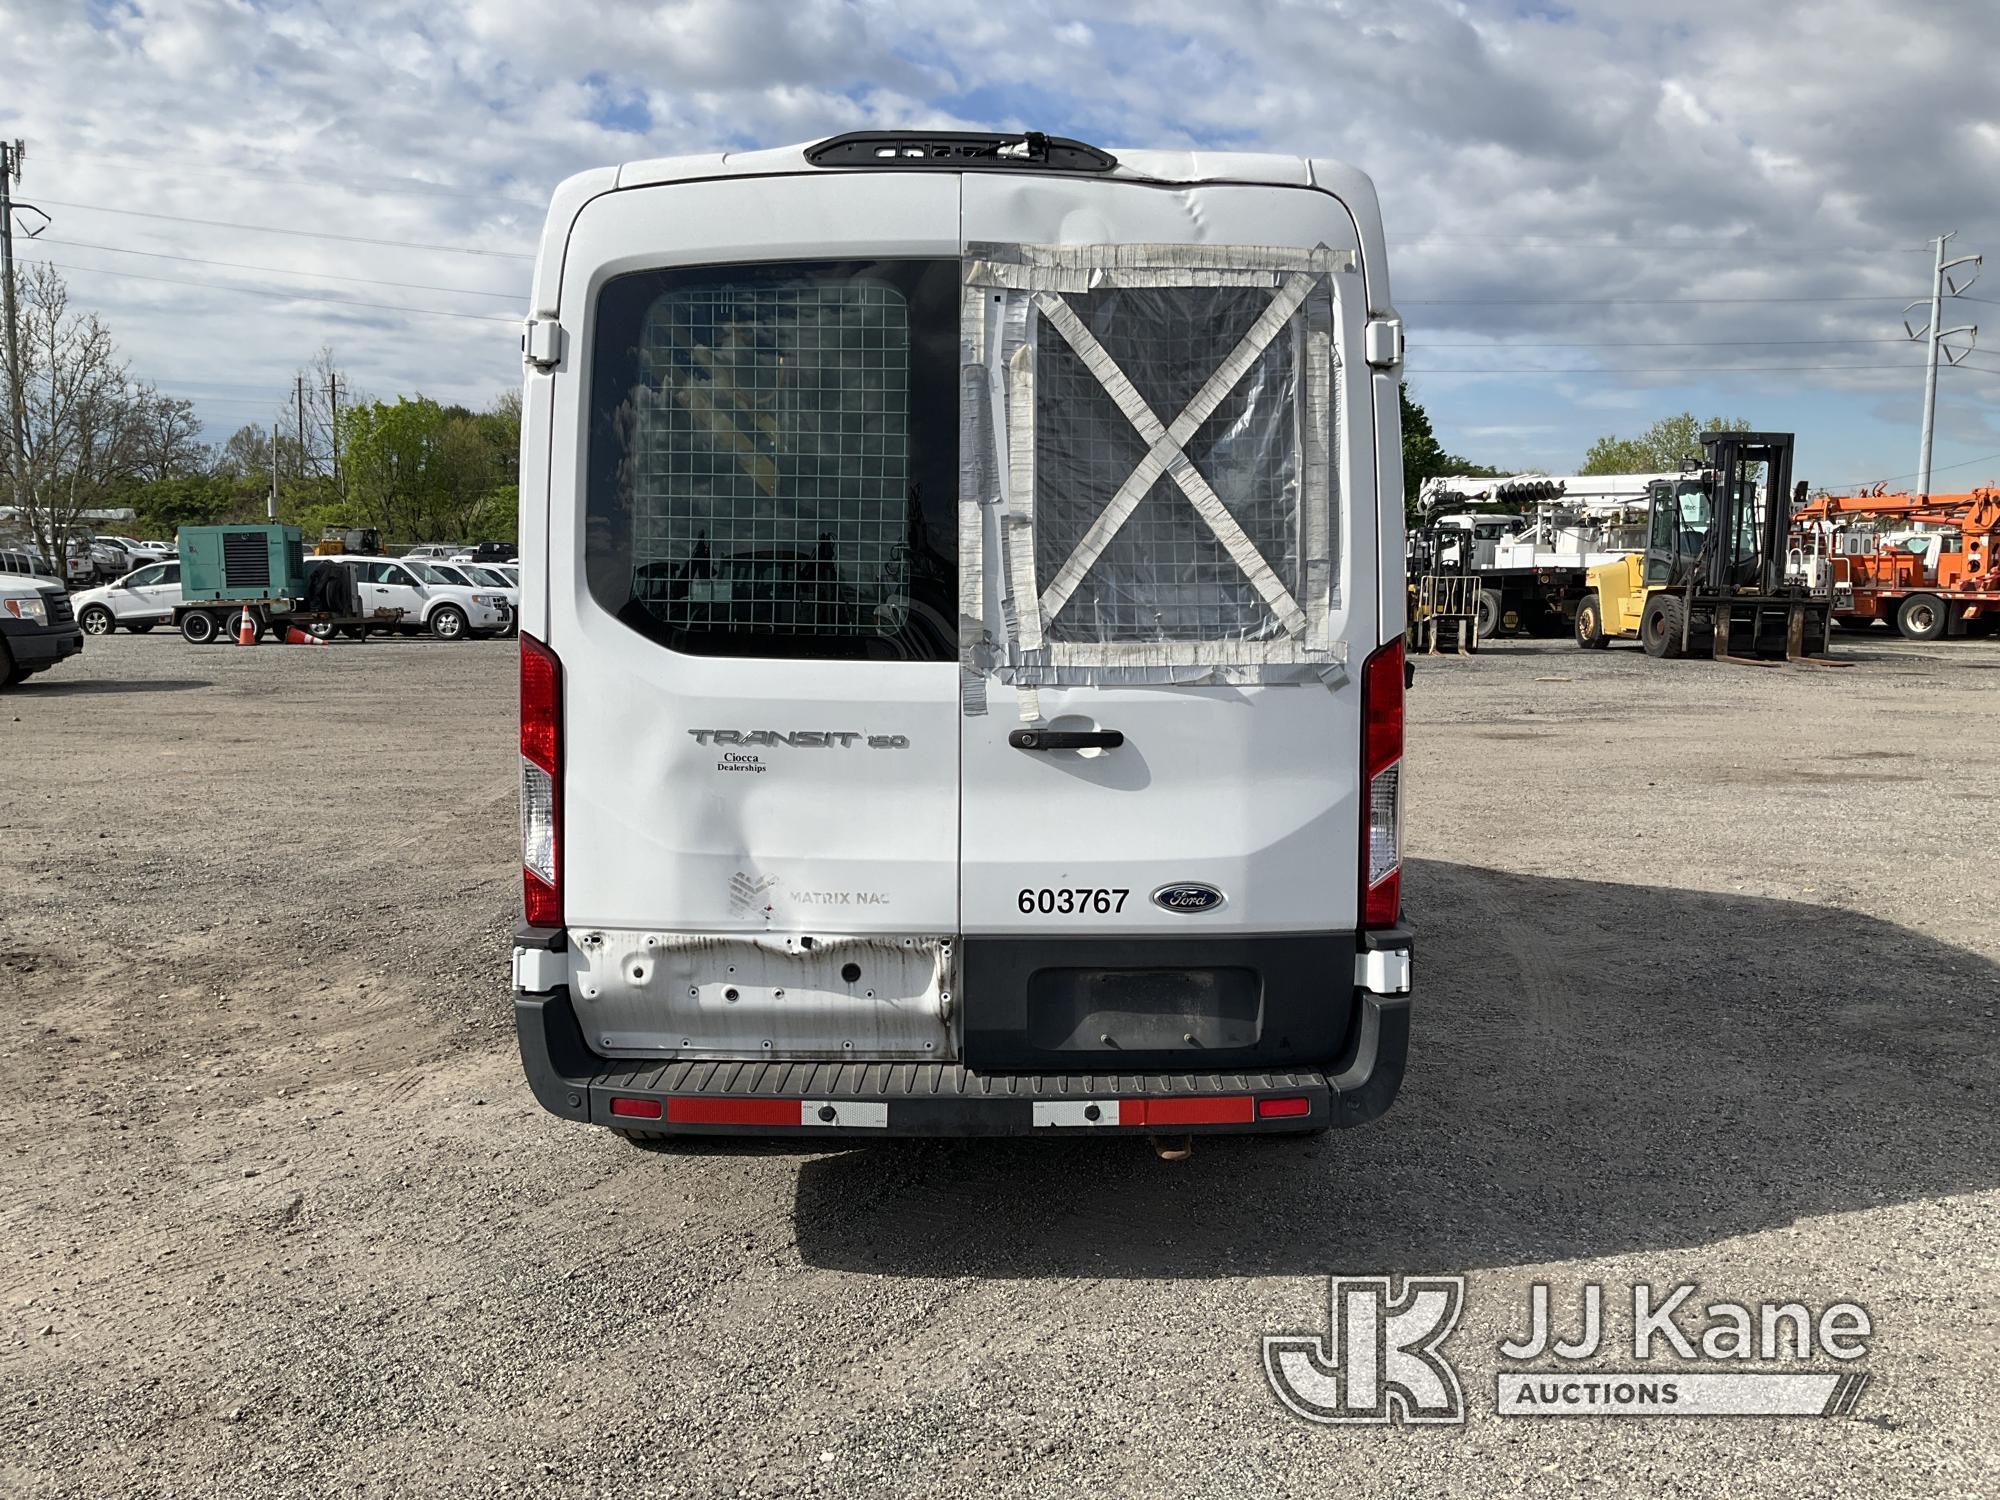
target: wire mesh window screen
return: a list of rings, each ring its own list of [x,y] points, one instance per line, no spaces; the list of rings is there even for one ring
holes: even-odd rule
[[[628,447],[633,600],[671,630],[783,636],[888,636],[902,629],[910,603],[911,333],[907,300],[895,286],[866,280],[724,280],[674,288],[653,300],[642,322],[638,355],[642,380],[634,395]]]
[[[1282,635],[1281,625],[1245,573],[1170,476],[1156,481],[1045,627],[1050,640],[1061,643],[1262,640]],[[1293,598],[1302,593],[1298,341],[1290,325],[1265,348],[1182,450]],[[1036,572],[1041,581],[1056,575],[1145,455],[1148,444],[1068,341],[1044,320],[1036,330]],[[1136,287],[1065,295],[1065,300],[1163,424],[1172,426],[1272,302],[1269,287]]]

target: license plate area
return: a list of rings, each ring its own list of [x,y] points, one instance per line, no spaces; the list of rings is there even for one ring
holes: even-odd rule
[[[1087,937],[1051,934],[1025,936],[976,934],[962,938],[957,962],[962,1002],[953,1023],[965,1067],[979,1073],[1110,1073],[1120,1075],[1193,1070],[1204,1072],[1325,1066],[1341,1057],[1353,1018],[1355,942],[1351,934],[1298,934]]]
[[[1206,968],[1043,968],[1031,974],[1028,985],[1028,1041],[1037,1050],[1060,1052],[1101,1052],[1108,1048],[1147,1052],[1185,1048],[1231,1049],[1254,1046],[1262,1035],[1262,996],[1259,975],[1248,967]]]

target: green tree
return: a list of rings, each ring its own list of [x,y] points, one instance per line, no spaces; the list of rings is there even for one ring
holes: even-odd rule
[[[421,396],[358,404],[341,413],[343,467],[353,512],[381,530],[386,541],[463,541],[513,538],[519,428],[518,403],[503,399],[487,412],[477,413]]]
[[[441,405],[420,395],[413,400],[399,397],[393,404],[377,402],[352,407],[342,416],[342,441],[349,494],[357,507],[384,535],[421,541],[446,539],[437,532],[430,456],[445,417]]]
[[[1685,460],[1699,460],[1704,455],[1699,436],[1708,431],[1750,431],[1750,424],[1746,419],[1714,417],[1701,424],[1691,411],[1659,419],[1640,436],[1624,439],[1611,434],[1597,439],[1590,447],[1578,472],[1583,475],[1672,472]]]
[[[1446,452],[1436,437],[1429,417],[1424,407],[1410,398],[1406,383],[1399,386],[1406,516],[1415,517],[1417,501],[1424,480],[1445,475],[1497,476],[1507,472],[1479,465],[1470,460]]]
[[[222,475],[200,475],[159,480],[141,486],[122,498],[134,508],[138,530],[145,536],[172,539],[181,526],[214,524],[229,518],[237,507],[236,485],[231,477]]]
[[[1399,385],[1404,480],[1407,493],[1414,494],[1419,490],[1423,481],[1444,473],[1445,452],[1437,439],[1425,408],[1409,396],[1406,382]]]

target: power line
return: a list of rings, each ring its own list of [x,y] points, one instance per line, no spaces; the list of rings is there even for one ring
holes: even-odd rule
[[[368,285],[498,298],[516,301],[523,300],[520,292],[504,292],[437,284],[417,284],[314,271],[304,271],[215,260],[207,258],[74,241],[43,235],[35,238],[36,244],[55,244],[120,254],[165,259],[252,272],[352,282]]]
[[[340,306],[517,325],[518,319],[505,316],[332,298],[306,292],[250,287],[229,283],[169,277],[43,260],[21,262],[25,264],[45,264],[57,269],[86,274],[97,274],[212,290],[264,296],[291,301],[310,301]]]
[[[1482,298],[1396,299],[1397,306],[1608,305],[1661,305],[1754,304],[1846,302],[1857,303],[1906,302],[1907,298],[1899,296],[1736,296],[1694,297],[1665,297],[1564,298],[1560,297],[1530,298]]]
[[[445,197],[472,201],[510,203],[541,210],[547,207],[547,200],[503,193],[453,188],[447,185],[426,183],[420,179],[391,177],[366,178],[319,174],[309,176],[248,167],[187,167],[177,163],[174,169],[175,177],[194,176],[267,180],[305,187],[346,186],[362,192],[423,198]],[[158,166],[156,157],[114,152],[85,152],[57,150],[58,159],[135,162],[153,168]]]
[[[1920,477],[1915,473],[1897,475],[1830,485],[1829,489],[1848,489],[1881,483],[1885,484]],[[2000,460],[2000,453],[1995,453],[1948,465],[1933,465],[1933,472],[1941,472],[1975,466]]]
[[[45,198],[40,200],[52,206],[96,212],[193,224],[244,232],[266,233],[367,245],[532,261],[534,256],[527,253],[356,236],[273,226],[264,226],[211,220],[150,211],[143,211]]]
[[[1790,371],[1840,370],[1865,372],[1874,371],[1909,370],[1917,366],[1850,363],[1821,364],[1699,367],[1684,365],[1657,367],[1524,367],[1520,366],[1456,367],[1432,367],[1408,370],[1409,375],[1442,374],[1522,374],[1579,375],[1676,373],[1703,378],[1741,373]]]
[[[1901,344],[1908,341],[1896,338],[1858,338],[1854,339],[1753,339],[1662,341],[1533,341],[1508,339],[1495,342],[1441,343],[1411,340],[1410,349],[1611,348],[1674,347],[1820,346],[1840,346],[1870,344]]]
[[[1873,247],[1858,245],[1831,245],[1827,242],[1745,240],[1726,237],[1711,240],[1675,239],[1650,240],[1527,238],[1501,238],[1423,234],[1397,242],[1402,249],[1428,244],[1468,244],[1499,247],[1551,248],[1595,248],[1641,250],[1698,250],[1735,249],[1772,253],[1797,252],[1862,254],[1927,253],[1928,245],[1889,245]]]

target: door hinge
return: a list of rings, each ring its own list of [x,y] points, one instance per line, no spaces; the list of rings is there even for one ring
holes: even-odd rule
[[[1365,358],[1368,366],[1380,369],[1392,368],[1401,364],[1404,356],[1404,328],[1400,318],[1370,320],[1365,328]]]
[[[526,364],[540,370],[553,369],[561,361],[563,340],[561,326],[553,320],[530,318],[524,322],[522,341],[523,358]]]

